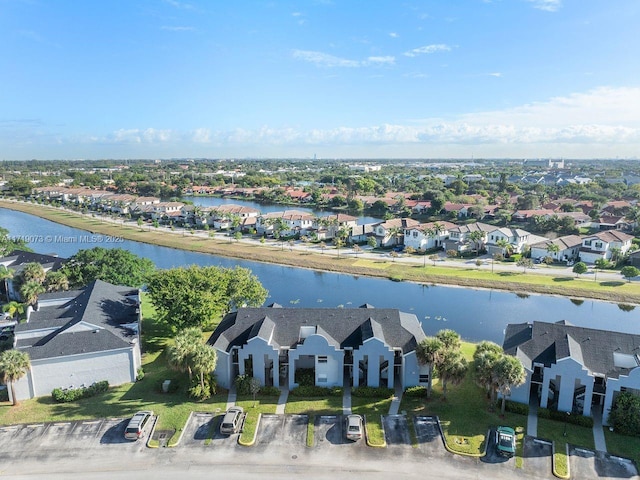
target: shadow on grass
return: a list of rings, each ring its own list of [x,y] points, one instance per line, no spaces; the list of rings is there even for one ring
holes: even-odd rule
[[[500,272],[496,275],[503,277],[507,277],[516,276],[520,274],[516,272]]]
[[[607,282],[601,282],[600,284],[601,286],[610,287],[619,287],[625,285],[625,282],[619,281],[609,281]]]
[[[553,280],[555,282],[567,282],[572,281],[575,279],[572,277],[554,277]]]

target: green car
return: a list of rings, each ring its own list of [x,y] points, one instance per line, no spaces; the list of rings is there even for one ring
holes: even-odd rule
[[[509,427],[501,426],[496,429],[496,445],[497,453],[502,456],[507,457],[512,457],[515,455],[516,443],[516,437],[514,429]]]

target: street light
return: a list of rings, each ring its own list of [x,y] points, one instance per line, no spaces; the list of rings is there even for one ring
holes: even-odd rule
[[[566,414],[564,428],[563,436],[566,437],[567,435],[567,427],[568,419],[570,416],[570,412],[566,412]]]

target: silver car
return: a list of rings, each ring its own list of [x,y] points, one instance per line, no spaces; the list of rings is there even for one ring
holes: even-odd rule
[[[363,436],[363,419],[361,415],[352,414],[347,416],[346,423],[346,437],[348,440],[355,441],[360,440]]]

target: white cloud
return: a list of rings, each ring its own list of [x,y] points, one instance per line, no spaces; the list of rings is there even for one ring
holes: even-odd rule
[[[139,144],[144,143],[148,144],[163,143],[170,141],[175,134],[170,130],[162,130],[151,128],[145,129],[120,129],[107,136],[106,138],[99,138],[96,140],[100,143],[118,143]]]
[[[400,36],[395,32],[390,32],[389,35],[392,38],[397,38]]]
[[[450,51],[451,47],[445,44],[430,44],[432,45],[427,45],[413,49],[404,53],[405,56],[411,57],[415,57],[419,55],[436,53],[442,51]]]
[[[486,75],[491,76],[498,78],[502,77],[504,75],[500,72],[493,72]]]
[[[194,31],[195,29],[194,27],[182,26],[162,26],[161,28],[162,30],[178,32],[183,31]]]
[[[395,62],[395,57],[391,56],[371,56],[364,60],[355,60],[345,59],[321,52],[301,50],[294,50],[292,54],[294,58],[312,63],[318,66],[327,67],[339,67],[354,68],[375,65],[393,65]]]
[[[554,12],[558,10],[562,5],[562,0],[526,0],[531,3],[532,3],[534,8],[541,10],[550,12]]]
[[[188,3],[182,2],[175,0],[165,0],[165,4],[166,3],[178,9],[190,10],[194,10],[194,6]]]
[[[199,128],[195,130],[191,136],[192,141],[196,143],[211,143],[211,133],[210,129],[206,128]]]

